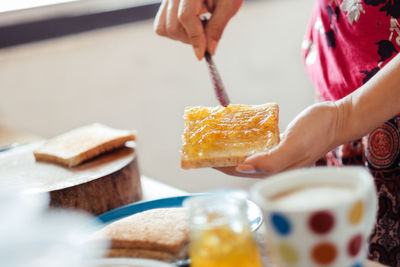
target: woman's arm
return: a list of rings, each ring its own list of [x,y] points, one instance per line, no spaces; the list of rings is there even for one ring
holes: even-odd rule
[[[337,105],[341,110],[340,112],[342,124],[338,130],[338,143],[354,140],[367,134],[387,120],[400,113],[400,54],[398,54],[380,71],[364,85],[354,92],[341,100],[337,101]]]
[[[343,99],[333,102],[325,102],[312,105],[299,114],[289,125],[281,137],[281,141],[275,148],[268,152],[256,154],[248,158],[240,165],[235,168],[224,168],[218,169],[230,175],[259,177],[295,168],[309,166],[337,146],[346,142],[355,140],[365,135],[392,117],[400,113],[400,53],[370,80],[364,85]]]

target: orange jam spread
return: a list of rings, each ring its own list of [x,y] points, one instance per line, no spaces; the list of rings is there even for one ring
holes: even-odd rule
[[[209,228],[202,231],[197,230],[198,233],[192,234],[191,241],[189,245],[189,252],[191,260],[192,260],[191,267],[216,267],[227,266],[256,267],[262,267],[260,252],[256,242],[250,230],[244,228],[239,230],[236,230],[227,225],[220,225],[215,227]]]
[[[258,152],[257,149],[264,148],[270,148],[275,141],[274,136],[277,131],[277,106],[274,104],[246,106],[248,105],[234,105],[211,107],[205,107],[199,106],[186,108],[184,116],[185,122],[185,127],[183,137],[183,156],[189,158],[199,158],[206,157],[209,152],[214,153],[228,149],[236,151],[246,151],[250,153]],[[255,151],[250,151],[253,146]]]

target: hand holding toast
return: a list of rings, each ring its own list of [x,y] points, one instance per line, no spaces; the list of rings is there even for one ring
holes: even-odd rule
[[[206,50],[212,55],[215,53],[216,47],[229,20],[236,14],[244,0],[163,0],[155,19],[154,26],[155,30],[159,35],[184,42],[192,45],[198,60],[202,59]],[[205,28],[203,26],[199,16],[204,13],[212,12],[212,15]]]
[[[258,153],[249,157],[241,164],[236,167],[222,168],[216,168],[226,174],[238,176],[259,178],[263,177],[286,170],[309,166],[324,155],[329,151],[338,145],[336,135],[341,124],[339,119],[340,117],[338,108],[334,102],[326,102],[313,105],[301,112],[288,126],[286,130],[281,136],[281,141],[277,146],[266,152]]]

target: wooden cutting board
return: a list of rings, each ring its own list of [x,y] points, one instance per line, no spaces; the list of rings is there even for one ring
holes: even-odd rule
[[[21,146],[5,152],[0,153],[0,188],[8,190],[21,190],[26,193],[32,194],[39,193],[50,193],[50,207],[64,207],[82,209],[94,215],[98,215],[107,211],[142,199],[142,191],[136,153],[134,147],[133,142],[128,142],[126,146],[122,148],[100,156],[94,159],[73,168],[64,167],[59,165],[43,162],[37,162],[34,157],[33,150],[43,142],[38,142],[32,144]]]

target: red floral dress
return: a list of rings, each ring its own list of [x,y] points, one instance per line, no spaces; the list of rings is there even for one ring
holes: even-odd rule
[[[323,100],[338,100],[349,94],[364,84],[392,59],[400,50],[400,0],[317,0],[312,13],[311,20],[302,45],[302,49],[305,69],[317,89],[318,97]],[[374,130],[368,135],[359,140],[345,144],[328,153],[325,158],[319,161],[317,165],[325,164],[337,166],[348,165],[363,165],[367,167],[375,178],[379,201],[379,208],[376,226],[370,240],[369,257],[384,264],[392,266],[400,266],[400,157],[399,153],[400,129],[400,117],[396,116]]]

